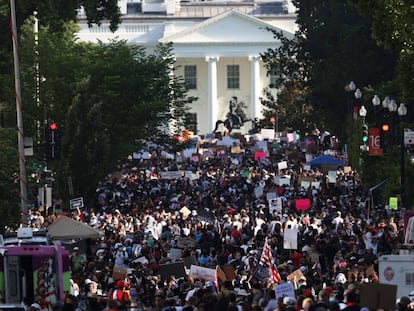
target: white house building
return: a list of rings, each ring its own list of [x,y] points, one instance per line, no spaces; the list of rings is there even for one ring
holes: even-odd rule
[[[189,95],[198,97],[198,101],[193,103],[189,117],[192,122],[192,130],[199,134],[211,133],[215,127],[217,120],[223,120],[229,110],[229,102],[234,97],[246,104],[245,113],[248,119],[260,118],[262,109],[259,98],[263,95],[263,88],[269,86],[271,77],[267,76],[259,55],[269,48],[275,48],[280,44],[267,28],[283,31],[287,37],[292,37],[297,28],[295,10],[289,1],[194,1],[188,2],[173,0],[120,0],[119,4],[123,14],[122,23],[115,33],[110,32],[108,24],[103,23],[100,27],[96,26],[89,28],[85,20],[80,12],[80,31],[77,35],[81,41],[97,42],[98,40],[105,42],[116,37],[125,40],[130,44],[136,44],[146,47],[149,52],[160,42],[172,42],[178,68],[176,74],[185,78]],[[244,133],[251,129],[252,123],[247,121],[240,130]]]

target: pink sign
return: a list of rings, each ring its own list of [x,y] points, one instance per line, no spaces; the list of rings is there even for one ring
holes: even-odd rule
[[[296,209],[299,210],[306,210],[310,208],[311,204],[311,202],[309,198],[304,198],[306,199],[296,199]]]
[[[264,160],[266,157],[266,152],[260,151],[256,151],[255,154],[255,158],[254,156],[255,161],[258,161],[263,158]]]

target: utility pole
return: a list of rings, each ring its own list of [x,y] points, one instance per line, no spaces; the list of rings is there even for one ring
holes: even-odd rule
[[[27,183],[25,162],[24,149],[24,140],[23,123],[22,112],[21,89],[20,73],[18,51],[17,30],[16,23],[15,0],[10,0],[11,14],[11,30],[13,46],[14,65],[15,77],[15,92],[17,123],[18,145],[19,167],[20,195],[21,205],[22,223],[23,227],[27,225],[26,219],[27,211]]]

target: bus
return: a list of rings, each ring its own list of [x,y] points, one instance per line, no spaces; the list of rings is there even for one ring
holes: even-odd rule
[[[0,239],[0,297],[1,303],[12,304],[22,303],[29,305],[34,302],[39,303],[43,309],[52,308],[55,303],[59,300],[63,302],[70,291],[70,280],[71,276],[69,251],[64,248],[60,242],[50,242],[46,236],[35,236],[30,228],[20,228],[17,232],[15,236],[6,236]]]

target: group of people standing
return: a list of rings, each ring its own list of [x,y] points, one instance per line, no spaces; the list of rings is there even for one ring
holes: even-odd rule
[[[402,212],[389,209],[380,202],[371,203],[367,187],[354,170],[336,166],[336,179],[333,183],[327,177],[328,171],[323,168],[306,167],[305,153],[309,151],[309,142],[303,140],[292,143],[268,144],[265,158],[255,158],[258,148],[254,144],[240,142],[238,153],[232,153],[232,148],[208,146],[203,154],[198,153],[188,158],[164,158],[165,149],[156,146],[150,151],[151,157],[130,162],[98,186],[95,205],[73,213],[72,217],[105,232],[100,240],[87,242],[83,256],[75,248],[72,255],[72,301],[81,309],[93,310],[129,308],[135,310],[309,310],[360,310],[359,290],[362,283],[378,282],[378,255],[395,253],[403,239]],[[281,281],[275,284],[260,263],[264,244],[269,246],[273,266],[280,275]],[[200,267],[225,271],[213,280],[190,276],[187,261]],[[279,295],[277,287],[292,282],[293,294]],[[172,269],[182,260],[186,262],[186,274],[178,275],[181,270]],[[309,198],[310,207],[298,209],[297,201]],[[164,173],[182,171],[182,177],[166,179]],[[317,143],[312,150],[314,157],[325,151]],[[313,181],[306,188],[301,182],[304,178]],[[288,163],[281,170],[277,165],[281,162]]]

